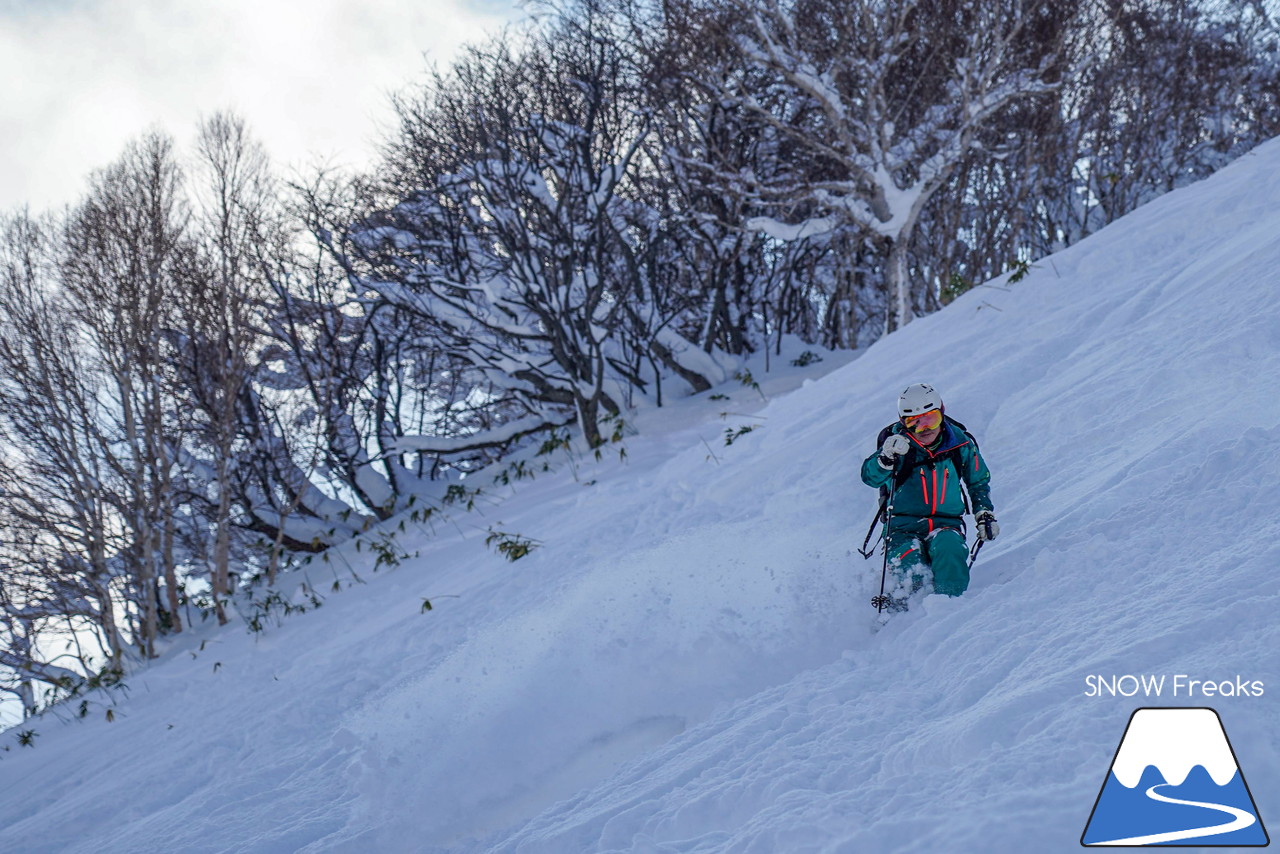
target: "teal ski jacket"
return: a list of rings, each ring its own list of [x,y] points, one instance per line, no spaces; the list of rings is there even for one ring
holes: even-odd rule
[[[892,530],[919,531],[926,534],[942,527],[962,528],[965,505],[961,484],[967,487],[973,512],[993,509],[990,497],[990,472],[974,440],[954,422],[947,418],[938,440],[931,448],[924,447],[899,422],[892,425],[888,432],[908,435],[912,448],[899,462],[896,488],[893,483],[893,472],[879,464],[879,447],[862,463],[861,476],[864,483],[874,488],[887,487],[891,488]]]

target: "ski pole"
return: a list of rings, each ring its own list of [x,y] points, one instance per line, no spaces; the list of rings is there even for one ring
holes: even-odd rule
[[[986,541],[983,539],[979,538],[970,552],[970,558],[968,564],[967,569],[971,569],[979,552]]]
[[[874,552],[874,546],[868,548],[877,523],[881,522],[884,518],[888,497],[885,493],[880,496],[879,504],[861,548],[858,550],[864,559],[870,559]]]
[[[899,466],[901,462],[901,457],[897,457],[895,461],[891,476],[889,496],[886,500],[885,513],[885,520],[883,530],[883,539],[884,559],[882,570],[880,593],[871,600],[871,604],[877,608],[877,612],[881,613],[884,607],[889,606],[891,599],[885,593],[885,587],[887,572],[889,541],[888,537],[893,513],[893,502]]]

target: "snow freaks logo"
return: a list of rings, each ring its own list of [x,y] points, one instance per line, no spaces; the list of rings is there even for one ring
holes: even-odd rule
[[[1266,846],[1270,841],[1216,710],[1208,708],[1141,708],[1133,712],[1080,841],[1083,846]]]

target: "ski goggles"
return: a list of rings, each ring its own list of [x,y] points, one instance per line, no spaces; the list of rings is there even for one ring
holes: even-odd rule
[[[906,428],[913,433],[927,432],[936,429],[942,424],[943,416],[941,410],[935,409],[916,415],[902,417],[901,421]]]

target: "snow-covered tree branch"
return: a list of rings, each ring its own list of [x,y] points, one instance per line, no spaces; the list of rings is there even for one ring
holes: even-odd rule
[[[1061,40],[1070,19],[1059,4],[1022,0],[1002,2],[924,4],[909,0],[880,3],[821,0],[740,0],[738,24],[729,35],[744,60],[770,74],[773,82],[762,92],[743,87],[725,92],[793,142],[799,178],[762,182],[758,192],[781,212],[752,218],[747,224],[783,241],[848,228],[880,248],[889,303],[884,328],[890,332],[934,305],[929,286],[909,269],[909,249],[922,213],[976,144],[979,131],[1013,103],[1054,91],[1060,71]]]

